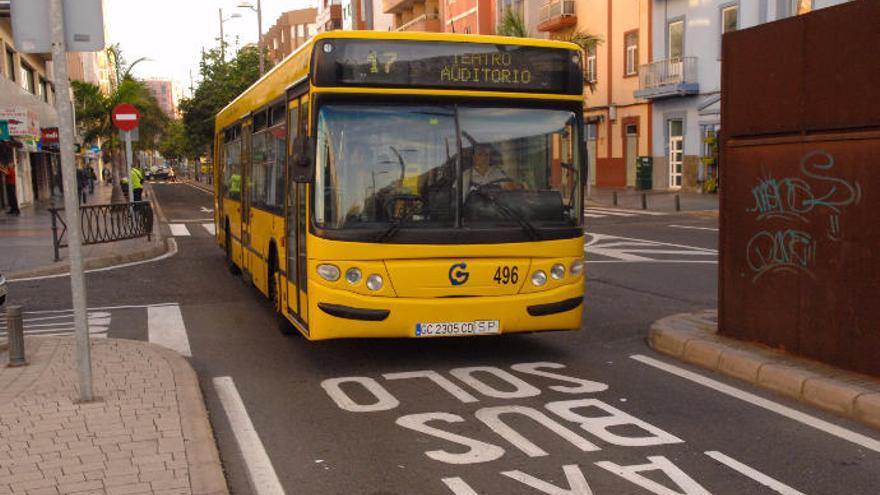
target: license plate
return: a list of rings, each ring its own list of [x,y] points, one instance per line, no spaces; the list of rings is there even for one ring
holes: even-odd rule
[[[415,337],[435,337],[496,334],[500,334],[500,324],[499,320],[476,320],[478,321],[455,322],[442,322],[420,323],[416,324]]]

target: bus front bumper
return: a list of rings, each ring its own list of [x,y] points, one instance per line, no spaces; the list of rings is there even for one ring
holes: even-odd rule
[[[580,328],[583,309],[583,282],[570,284],[540,292],[506,296],[438,298],[371,297],[309,283],[309,340],[343,338],[406,338],[436,336],[470,336],[474,333],[423,332],[427,324],[442,323],[498,322],[497,328],[491,323],[489,335],[556,330],[574,330]]]

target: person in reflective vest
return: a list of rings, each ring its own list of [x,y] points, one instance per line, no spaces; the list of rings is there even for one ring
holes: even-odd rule
[[[240,193],[241,187],[241,178],[239,174],[235,173],[230,175],[229,183],[228,188],[230,194],[236,195]]]
[[[132,188],[133,196],[133,201],[137,202],[142,200],[143,186],[143,173],[137,166],[131,167],[130,182],[130,187]]]

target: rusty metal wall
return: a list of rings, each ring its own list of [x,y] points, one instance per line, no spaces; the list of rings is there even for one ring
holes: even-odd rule
[[[877,51],[880,41],[880,0],[858,0],[851,3],[725,35],[722,62],[722,136],[719,293],[719,331],[728,336],[762,343],[857,371],[880,376],[880,164],[880,68]]]

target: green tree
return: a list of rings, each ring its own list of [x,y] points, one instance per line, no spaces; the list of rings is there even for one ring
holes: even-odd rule
[[[496,33],[502,36],[519,37],[528,37],[530,36],[524,20],[520,13],[512,8],[506,8],[503,13],[500,24]]]
[[[238,51],[232,60],[224,61],[219,48],[212,49],[204,53],[200,65],[201,80],[191,98],[183,99],[180,104],[185,132],[186,157],[197,158],[210,152],[214,133],[214,121],[216,114],[259,78],[259,54],[255,47],[245,47]]]
[[[173,120],[168,123],[160,140],[158,150],[167,159],[176,162],[181,159],[186,155],[186,137],[184,123],[180,120]]]
[[[583,52],[584,69],[586,69],[586,54],[595,49],[599,45],[603,43],[602,37],[596,35],[590,34],[584,31],[580,31],[573,29],[557,38],[560,40],[573,43],[579,46]],[[584,84],[589,88],[591,93],[595,91],[596,82],[587,79],[586,70],[584,72]]]

